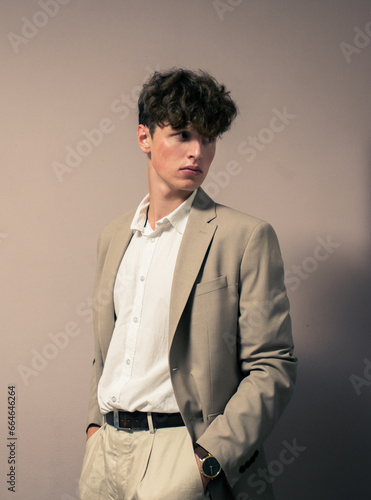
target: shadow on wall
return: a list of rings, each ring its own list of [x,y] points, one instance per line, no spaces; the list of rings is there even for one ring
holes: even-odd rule
[[[295,394],[279,428],[275,432],[268,460],[278,453],[277,435],[295,437],[300,453],[294,463],[286,466],[283,475],[274,482],[277,500],[324,500],[356,498],[363,499],[369,497],[371,489],[370,464],[371,435],[370,430],[371,402],[371,345],[370,341],[371,325],[371,276],[370,269],[357,260],[357,256],[345,261],[344,256],[337,256],[328,267],[324,266],[316,286],[305,290],[304,304],[299,319],[294,322],[295,338],[298,345],[299,371]],[[302,340],[305,348],[300,346]]]
[[[350,498],[363,499],[369,498],[371,489],[370,459],[371,441],[370,423],[371,411],[371,269],[370,265],[371,249],[370,229],[371,225],[371,196],[369,196],[366,218],[354,220],[354,224],[364,224],[363,231],[369,236],[367,253],[362,249],[357,253],[346,255],[342,246],[335,250],[328,261],[321,263],[310,279],[302,281],[296,291],[289,291],[292,308],[294,337],[299,364],[297,384],[293,399],[268,441],[266,449],[270,472],[278,472],[272,478],[277,500],[346,500]],[[291,462],[284,450],[284,438],[297,446],[296,455]],[[369,176],[367,194],[371,192],[371,168],[368,168]],[[279,470],[278,457],[286,459]],[[302,263],[306,251],[296,259]],[[343,211],[353,209],[344,203]],[[347,238],[347,227],[341,233]]]

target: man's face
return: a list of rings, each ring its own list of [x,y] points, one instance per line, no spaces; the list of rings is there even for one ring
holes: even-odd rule
[[[149,164],[149,178],[150,186],[158,188],[164,193],[175,194],[180,191],[192,192],[202,184],[207,174],[215,154],[216,141],[200,136],[198,132],[190,127],[177,130],[168,125],[162,128],[157,126],[151,138],[147,127],[140,125],[138,129],[138,139],[141,149],[148,154]],[[140,132],[147,133],[145,146],[140,142]]]

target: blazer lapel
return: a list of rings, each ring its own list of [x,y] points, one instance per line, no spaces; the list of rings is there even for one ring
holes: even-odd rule
[[[199,189],[191,209],[188,221],[179,250],[175,267],[170,301],[169,324],[169,348],[170,348],[177,326],[200,269],[206,253],[218,225],[209,222],[216,217],[214,201],[200,188]]]
[[[101,343],[103,350],[103,356],[105,359],[113,332],[115,319],[113,293],[114,286],[117,274],[121,261],[131,239],[133,233],[130,227],[135,210],[132,214],[131,211],[112,238],[107,251],[101,276],[101,281],[99,287],[102,297],[98,297],[98,301],[101,302],[98,309],[100,313],[98,321],[100,325],[99,331],[101,332]]]

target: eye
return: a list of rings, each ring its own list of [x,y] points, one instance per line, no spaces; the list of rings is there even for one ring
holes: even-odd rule
[[[189,139],[190,137],[190,133],[188,131],[184,130],[183,131],[179,131],[176,135],[178,136],[180,140],[185,141]]]
[[[215,142],[215,138],[208,137],[204,137],[203,140],[204,144],[213,144]]]

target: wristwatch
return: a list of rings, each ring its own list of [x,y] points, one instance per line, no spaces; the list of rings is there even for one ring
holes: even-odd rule
[[[200,471],[202,475],[211,480],[216,478],[220,474],[221,470],[221,466],[215,457],[203,448],[198,445],[195,448],[195,452],[200,459],[201,467]]]

